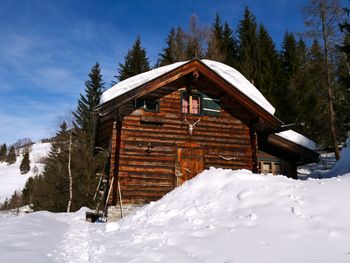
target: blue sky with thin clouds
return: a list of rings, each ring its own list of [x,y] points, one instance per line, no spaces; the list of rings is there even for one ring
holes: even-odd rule
[[[258,22],[263,22],[279,48],[285,31],[300,32],[304,30],[300,9],[307,0],[251,1],[224,0],[220,1],[200,0],[171,1],[151,0],[130,1],[102,0],[98,1],[72,0],[0,0],[0,142],[13,143],[20,138],[29,137],[35,141],[53,135],[60,119],[75,109],[78,96],[84,89],[84,82],[91,67],[97,60],[100,64],[105,83],[108,88],[113,77],[117,73],[118,63],[123,62],[124,57],[137,36],[141,36],[142,45],[145,47],[152,66],[156,62],[158,54],[165,45],[165,39],[172,25],[187,28],[189,17],[194,13],[198,15],[201,24],[210,25],[213,21],[216,12],[235,29],[243,14],[244,7],[248,6],[256,16]]]

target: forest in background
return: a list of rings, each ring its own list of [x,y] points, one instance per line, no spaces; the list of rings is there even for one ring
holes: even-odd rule
[[[239,71],[260,90],[276,109],[275,115],[287,124],[296,123],[295,130],[316,141],[320,148],[334,150],[338,159],[338,145],[344,142],[350,127],[350,68],[349,64],[350,54],[350,27],[347,21],[348,10],[340,6],[338,0],[310,0],[309,5],[303,9],[307,31],[294,33],[286,31],[281,48],[277,47],[264,25],[257,21],[253,13],[246,7],[237,28],[232,28],[228,22],[222,20],[219,14],[214,17],[211,25],[201,25],[196,15],[190,16],[188,29],[173,27],[166,38],[164,47],[160,52],[156,65],[151,66],[145,49],[142,45],[140,36],[138,36],[126,55],[123,63],[119,63],[115,78],[111,85],[135,75],[157,67],[180,61],[205,58],[221,62],[231,66]],[[15,194],[2,208],[7,209],[30,203],[34,210],[65,211],[76,211],[82,206],[94,207],[95,203],[92,199],[97,184],[96,173],[104,170],[106,158],[103,152],[96,154],[93,144],[94,120],[95,120],[94,109],[99,103],[100,96],[106,88],[100,66],[97,62],[88,74],[84,94],[80,95],[76,111],[59,125],[59,129],[52,141],[52,147],[42,174],[29,179],[21,194]]]

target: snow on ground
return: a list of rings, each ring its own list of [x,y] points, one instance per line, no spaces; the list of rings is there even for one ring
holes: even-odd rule
[[[64,213],[58,214],[42,212],[16,217],[0,219],[0,231],[2,235],[0,242],[0,262],[21,262],[28,259],[38,262],[134,262],[218,262],[222,263],[245,262],[350,262],[350,207],[347,202],[350,198],[350,174],[328,179],[293,180],[282,176],[271,176],[257,175],[245,170],[235,171],[210,168],[159,200],[141,208],[136,213],[116,222],[91,224],[86,222],[84,218],[85,209],[69,214]]]
[[[21,174],[19,168],[21,162],[23,158],[22,154],[17,157],[16,163],[9,165],[5,162],[0,162],[0,203],[4,201],[7,198],[11,197],[13,193],[17,190],[21,191],[25,184],[26,180],[30,177],[34,175],[33,167],[37,166],[39,172],[42,170],[44,165],[40,162],[43,157],[47,156],[50,149],[50,143],[39,143],[32,144],[32,151],[30,152],[31,170],[26,174]]]

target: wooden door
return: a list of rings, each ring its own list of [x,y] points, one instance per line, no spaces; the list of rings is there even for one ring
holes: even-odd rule
[[[189,180],[196,176],[199,173],[204,170],[204,152],[202,148],[198,144],[192,143],[177,145],[176,150],[176,161],[175,165],[176,181],[176,186],[180,185],[187,180]]]

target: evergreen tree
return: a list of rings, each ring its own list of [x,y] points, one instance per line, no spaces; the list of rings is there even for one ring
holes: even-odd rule
[[[337,119],[335,110],[337,102],[335,98],[337,86],[335,73],[336,71],[336,66],[335,62],[336,60],[335,45],[337,44],[339,36],[338,25],[339,27],[339,21],[343,15],[343,11],[340,7],[339,0],[314,0],[309,2],[309,5],[305,6],[303,11],[305,18],[304,24],[309,28],[307,34],[318,40],[322,48],[323,62],[323,73],[325,77],[325,88],[327,91],[327,98],[329,130],[329,135],[331,138],[336,159],[338,160],[340,156],[338,145]]]
[[[85,94],[80,94],[80,98],[79,98],[76,112],[72,112],[75,118],[75,126],[84,131],[86,135],[86,143],[88,148],[92,148],[93,142],[94,132],[95,116],[94,111],[95,107],[99,105],[100,98],[104,89],[104,85],[100,68],[100,66],[97,62],[91,69],[90,73],[88,74],[89,78],[85,83]]]
[[[243,19],[239,22],[238,33],[238,62],[237,69],[250,81],[255,84],[258,79],[257,75],[258,69],[258,44],[257,25],[256,20],[254,16],[248,8],[246,7],[244,11]]]
[[[20,167],[21,174],[25,174],[29,172],[30,170],[30,166],[29,151],[26,151],[23,156],[23,158],[21,162]]]
[[[5,143],[1,146],[0,151],[0,162],[2,162],[6,161],[7,155],[7,145]]]
[[[222,62],[225,62],[226,58],[226,54],[223,53],[223,28],[221,20],[219,14],[217,13],[215,17],[215,20],[210,30],[210,34],[209,38],[207,51],[207,55],[206,55],[208,59],[214,60]]]
[[[177,29],[172,28],[166,40],[167,47],[163,49],[163,52],[159,54],[158,65],[158,66],[162,66],[174,63],[179,61],[183,61],[187,59],[186,54],[186,35],[184,31],[183,31],[181,27],[175,28]]]
[[[54,212],[62,212],[66,211],[69,198],[69,156],[70,134],[72,134],[71,157],[71,168],[73,192],[73,196],[71,206],[71,211],[75,211],[79,209],[83,206],[91,207],[95,205],[93,198],[94,192],[97,184],[96,177],[96,172],[102,170],[102,156],[99,154],[94,156],[92,152],[86,148],[85,139],[85,133],[79,129],[69,129],[67,123],[64,122],[60,124],[59,130],[53,140],[51,149],[45,163],[44,171],[40,175],[33,177],[32,181],[28,181],[23,191],[23,200],[27,203],[32,203],[34,210],[46,210]]]
[[[327,135],[330,128],[328,118],[327,95],[326,81],[325,80],[326,77],[323,70],[324,61],[324,57],[322,53],[322,47],[315,38],[310,49],[308,57],[308,66],[307,70],[308,80],[302,96],[299,96],[303,99],[303,103],[308,103],[308,105],[312,105],[312,109],[309,107],[305,109],[301,108],[304,115],[305,134],[308,135],[321,145],[326,146],[332,145],[331,138]]]
[[[234,37],[233,32],[228,23],[226,22],[225,22],[223,27],[222,44],[222,49],[225,55],[225,58],[224,63],[228,65],[236,68],[238,63],[238,51],[237,42]]]
[[[236,67],[237,62],[237,45],[235,40],[233,36],[233,32],[228,23],[226,21],[223,26],[219,14],[216,14],[215,20],[211,27],[209,39],[208,44],[207,54],[207,58],[225,63],[225,64]]]
[[[279,88],[280,76],[280,66],[277,52],[274,43],[272,39],[263,25],[262,24],[259,26],[258,39],[258,60],[256,76],[256,81],[255,85],[270,102],[274,105],[280,97],[275,97],[274,91]]]
[[[344,129],[346,133],[350,133],[350,75],[350,22],[346,21],[340,24],[340,28],[343,34],[343,40],[342,44],[338,46],[338,48],[344,56],[341,60],[341,65],[340,80],[343,91],[344,97],[342,101],[342,109],[344,116]],[[348,8],[344,8],[344,9],[349,17],[350,10]]]
[[[297,122],[298,118],[298,113],[300,110],[297,106],[297,89],[302,89],[296,82],[302,77],[298,75],[300,67],[303,66],[299,62],[298,48],[297,47],[298,45],[296,40],[294,34],[286,32],[282,44],[282,49],[280,54],[281,76],[280,80],[278,83],[278,87],[276,87],[274,97],[275,95],[276,116],[277,116],[287,123],[293,123]]]
[[[16,153],[14,147],[15,146],[11,146],[9,152],[7,156],[6,161],[8,164],[12,164],[16,162]]]
[[[125,55],[125,60],[123,64],[119,63],[119,75],[115,77],[120,81],[124,80],[133,76],[147,71],[150,70],[149,61],[149,60],[146,55],[146,49],[141,46],[141,42],[140,37],[137,37],[137,38],[132,47],[128,52],[126,56]],[[114,84],[118,82],[116,82],[111,83]]]

